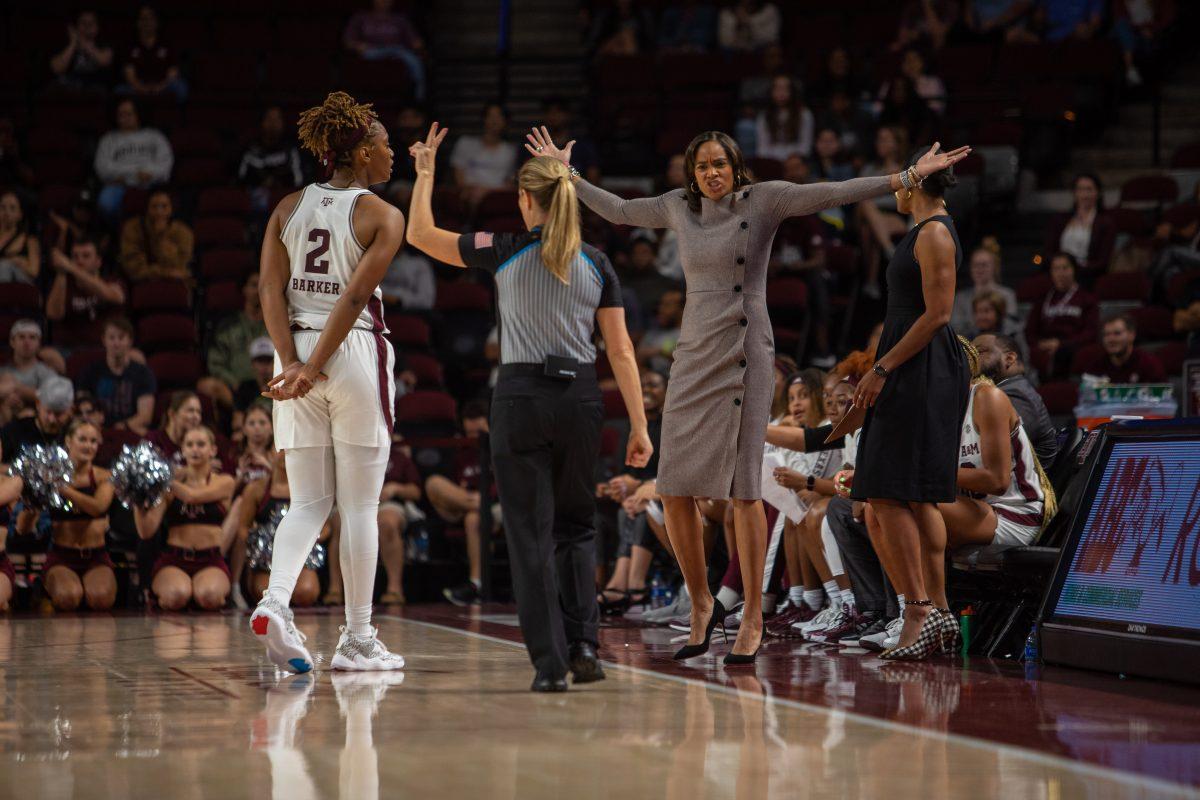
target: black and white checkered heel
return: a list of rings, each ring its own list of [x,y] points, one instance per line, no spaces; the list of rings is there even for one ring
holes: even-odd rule
[[[942,616],[932,609],[924,620],[917,639],[911,645],[889,649],[880,654],[880,658],[884,660],[909,661],[925,660],[939,651],[942,647],[944,638]],[[905,605],[928,606],[932,607],[932,600],[906,600]]]

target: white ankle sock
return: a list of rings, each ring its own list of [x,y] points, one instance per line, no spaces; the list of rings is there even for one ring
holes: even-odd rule
[[[730,587],[722,586],[717,593],[716,597],[727,610],[733,608],[742,597]]]
[[[802,585],[800,586],[791,586],[788,593],[789,599],[794,607],[799,608],[804,601],[804,589]]]
[[[841,602],[841,591],[835,580],[831,580],[823,583],[823,587],[830,604],[835,607],[839,606]]]
[[[482,587],[482,583],[481,579],[470,578],[470,581],[475,587],[479,591]]]
[[[803,592],[804,601],[812,611],[816,611],[821,608],[822,592],[820,589],[805,589]]]
[[[840,591],[840,601],[842,605],[852,610],[856,610],[856,604],[852,589],[845,589]]]

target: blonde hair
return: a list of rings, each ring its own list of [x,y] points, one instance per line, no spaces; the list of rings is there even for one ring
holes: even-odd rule
[[[528,160],[521,168],[518,177],[518,184],[548,215],[541,234],[541,253],[543,262],[548,271],[565,284],[569,284],[570,265],[581,249],[580,217],[575,189],[567,166],[557,159],[549,156],[538,156]]]

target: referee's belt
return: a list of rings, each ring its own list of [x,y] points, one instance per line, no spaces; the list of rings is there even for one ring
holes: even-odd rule
[[[573,380],[582,379],[595,381],[596,377],[596,369],[594,364],[588,364],[572,361],[571,368],[574,374],[551,374],[548,370],[553,366],[546,363],[511,363],[499,365],[498,378],[532,377],[549,378],[557,380]]]

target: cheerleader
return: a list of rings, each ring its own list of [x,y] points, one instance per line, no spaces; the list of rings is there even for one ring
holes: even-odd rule
[[[239,499],[240,507],[238,542],[242,543],[241,562],[248,562],[251,569],[250,591],[252,601],[256,603],[261,599],[269,583],[272,551],[275,527],[287,512],[291,498],[285,458],[276,458],[270,474],[248,485]],[[315,605],[320,595],[320,584],[317,570],[324,565],[326,557],[325,543],[330,535],[330,525],[327,521],[317,542],[307,558],[292,594],[290,603],[292,607],[305,607]]]
[[[15,570],[7,555],[6,548],[6,536],[0,536],[0,612],[7,611],[12,597],[15,584]],[[19,497],[23,489],[23,482],[21,478],[14,476],[2,476],[0,480],[0,531],[7,531],[10,512],[9,508]]]
[[[183,610],[192,599],[203,610],[220,610],[230,594],[231,574],[221,552],[222,526],[235,486],[235,477],[217,471],[217,447],[215,434],[204,425],[187,430],[182,439],[182,453],[185,464],[157,504],[150,509],[134,508],[134,517],[139,536],[144,539],[154,538],[160,527],[165,527],[167,544],[155,563],[152,572],[152,590],[161,608],[170,611]]]
[[[74,466],[72,481],[59,487],[62,497],[70,503],[70,510],[50,509],[52,543],[44,565],[44,586],[54,608],[60,611],[74,611],[82,604],[95,611],[107,611],[114,606],[117,590],[114,565],[106,549],[105,539],[109,527],[107,514],[115,493],[109,471],[95,466],[93,460],[101,443],[101,432],[95,425],[78,418],[68,426],[65,437],[68,454]],[[17,531],[21,534],[33,533],[40,511],[26,510],[18,517]]]
[[[271,412],[260,404],[254,404],[247,409],[241,420],[242,451],[238,459],[233,503],[223,525],[222,536],[222,550],[227,553],[232,576],[232,586],[231,590],[235,605],[240,609],[248,608],[242,595],[241,589],[246,551],[245,527],[241,523],[243,515],[243,495],[248,486],[271,476],[273,464],[278,457],[274,446]]]

